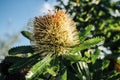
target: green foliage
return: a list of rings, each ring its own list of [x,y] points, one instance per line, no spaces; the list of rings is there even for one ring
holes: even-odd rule
[[[81,44],[90,34],[91,36],[91,30],[95,27],[93,25],[89,25],[89,26],[84,29],[85,30],[80,30],[80,36],[79,34]]]
[[[91,24],[90,26],[86,27],[84,31],[83,29],[83,33],[80,32],[80,40],[83,41],[83,42],[78,45],[71,50],[71,52],[65,55],[61,56],[51,55],[53,54],[48,55],[45,57],[41,57],[40,54],[34,54],[36,53],[31,46],[20,46],[12,48],[9,51],[9,55],[12,55],[7,57],[6,58],[4,61],[6,63],[12,63],[10,67],[8,69],[8,73],[10,74],[14,74],[22,71],[23,70],[28,68],[29,69],[26,75],[25,75],[26,80],[35,80],[42,79],[44,80],[49,79],[53,80],[57,79],[62,80],[72,80],[69,78],[70,76],[77,80],[86,78],[86,79],[90,80],[91,76],[90,78],[89,68],[87,63],[95,63],[95,62],[98,57],[100,53],[100,50],[96,50],[91,53],[88,51],[90,48],[94,48],[95,46],[105,40],[104,39],[103,37],[97,37],[89,39],[87,39],[87,35],[88,36],[92,34],[90,33],[93,27]],[[31,35],[32,34],[23,34],[23,36],[27,37]],[[85,50],[88,50],[83,53],[86,55],[81,55],[83,54],[79,53]],[[30,53],[31,53],[31,55],[27,54]]]
[[[26,59],[26,58],[15,56],[6,56],[4,62],[13,63],[15,63],[24,59]]]
[[[27,79],[28,80],[35,80],[38,76],[39,78],[39,75],[45,71],[45,70],[50,64],[51,59],[52,59],[50,55],[46,56],[45,58],[34,65],[32,67],[26,77]]]
[[[119,16],[120,9],[120,5],[119,7],[120,2],[119,0],[114,1],[108,0],[96,0],[98,1],[90,0],[69,0],[67,4],[65,5],[63,1],[61,0],[56,0],[58,1],[60,5],[57,5],[56,8],[63,9],[64,9],[69,13],[72,15],[75,15],[73,16],[74,20],[75,21],[77,22],[77,26],[79,30],[83,30],[81,29],[86,28],[86,26],[91,24],[95,26],[95,31],[93,32],[92,33],[93,36],[104,36],[105,38],[105,40],[104,47],[108,48],[109,46],[109,50],[112,51],[112,55],[114,58],[114,55],[118,55],[120,53],[119,51],[120,37],[119,39],[120,33],[120,19],[119,21],[120,15]]]
[[[92,59],[91,60],[92,63],[94,64],[97,59],[98,58],[100,54],[100,50],[98,49],[96,49],[94,53],[94,54],[91,55]]]
[[[74,60],[75,60],[74,57],[78,60],[88,61],[88,63],[92,64],[92,67],[90,67],[89,65],[90,71],[90,73],[92,73],[93,78],[90,79],[94,80],[102,80],[100,79],[107,80],[117,80],[119,75],[120,68],[117,68],[118,71],[116,71],[116,66],[114,65],[120,61],[116,59],[119,58],[120,54],[120,18],[120,5],[119,7],[120,1],[118,0],[70,0],[66,3],[65,4],[63,0],[57,0],[59,4],[59,5],[54,6],[58,9],[64,9],[73,16],[74,21],[77,23],[77,27],[79,31],[80,29],[80,35],[81,45],[84,44],[85,40],[84,41],[83,36],[84,38],[89,40],[89,38],[92,38],[87,36],[92,36],[94,37],[99,36],[103,36],[105,41],[102,46],[104,47],[112,53],[110,54],[106,54],[109,52],[104,50],[103,49],[102,54],[104,54],[104,58],[98,60],[98,59],[100,55],[101,51],[95,51],[95,52],[92,56],[88,54],[88,52],[81,51],[82,55],[83,53],[82,57],[77,55],[73,57],[70,57],[67,59],[71,58]],[[78,51],[83,48],[78,47],[73,49],[75,49],[75,51]],[[96,69],[97,71],[95,72],[91,71],[91,68],[95,69],[93,67],[96,67],[95,71]],[[91,31],[92,28],[90,24],[94,25],[95,26],[93,31]],[[92,58],[90,62],[88,56],[91,56]],[[86,29],[87,27],[85,26],[90,25],[88,29]],[[84,59],[83,55],[87,57]],[[91,44],[87,44],[89,45],[93,46]],[[87,49],[90,47],[88,45]],[[105,64],[101,65],[103,64],[101,63],[107,63]],[[100,66],[100,70],[99,68]],[[106,75],[107,73],[108,75]],[[86,33],[87,32],[89,33]],[[85,37],[86,36],[88,37]],[[84,48],[85,50],[85,47]],[[103,76],[105,77],[102,77]],[[109,76],[109,79],[108,77]]]
[[[56,6],[56,8],[63,9],[64,9],[73,16],[74,21],[77,23],[77,29],[79,30],[79,34],[80,44],[73,47],[72,46],[72,50],[68,53],[64,55],[59,56],[51,54],[46,55],[45,57],[41,56],[40,57],[40,53],[35,52],[31,46],[21,46],[9,49],[9,55],[11,56],[6,56],[5,61],[4,59],[3,63],[8,63],[10,64],[7,69],[7,73],[12,74],[20,73],[27,69],[27,74],[22,74],[24,79],[25,80],[118,80],[120,75],[120,69],[118,65],[119,61],[119,60],[116,59],[119,57],[120,49],[120,44],[119,46],[120,40],[120,30],[119,28],[120,22],[118,14],[113,12],[120,10],[120,6],[118,5],[120,1],[102,0],[95,0],[97,1],[91,0],[69,0],[67,4],[66,4],[61,0],[56,0],[61,4]],[[27,38],[32,41],[31,34],[30,32],[26,31],[22,31],[21,33]],[[99,46],[105,47],[106,48],[112,52],[109,56],[104,50],[99,50]],[[2,77],[6,76],[7,75],[3,73],[2,68],[3,68],[1,65],[0,70]],[[105,55],[104,58],[101,58],[101,53]]]
[[[85,41],[78,46],[72,49],[74,50],[70,52],[73,53],[75,53],[79,51],[87,49],[93,47],[97,44],[104,40],[104,38],[103,37],[99,38],[101,37],[96,37]]]
[[[29,53],[33,53],[34,51],[32,47],[30,46],[19,46],[17,47],[11,48],[8,53],[11,55],[22,54]]]
[[[32,66],[32,65],[38,61],[40,56],[38,55],[40,54],[36,54],[32,56],[24,59],[24,57],[22,60],[18,61],[11,66],[8,71],[11,73],[14,73],[19,71],[23,69],[24,68]]]
[[[29,32],[27,31],[21,31],[21,34],[25,36],[23,37],[25,37],[30,40],[32,40],[31,36],[33,35]]]
[[[60,72],[60,76],[59,80],[67,80],[67,72],[66,68],[63,68]]]

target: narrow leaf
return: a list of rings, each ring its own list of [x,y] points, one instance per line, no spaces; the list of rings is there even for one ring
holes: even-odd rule
[[[98,60],[98,58],[100,54],[100,50],[98,49],[96,49],[95,53],[91,55],[92,60],[91,60],[94,65],[95,62],[97,58]]]
[[[73,61],[77,61],[81,60],[82,56],[80,55],[68,54],[70,55],[67,55],[63,56],[68,60]]]
[[[102,37],[96,37],[85,41],[81,44],[78,46],[74,48],[73,49],[71,52],[71,53],[75,53],[80,51],[83,50],[93,47],[104,40],[104,38]]]
[[[102,63],[102,70],[103,70],[109,66],[110,62],[109,60],[104,60]]]
[[[29,53],[33,53],[34,51],[32,47],[30,46],[20,46],[12,48],[7,52],[11,55],[22,54]]]
[[[38,62],[38,58],[40,57],[39,54],[36,54],[28,58],[24,59],[23,59],[17,62],[10,67],[8,71],[11,73],[14,73],[20,71],[26,67],[29,66],[29,67],[35,63]]]
[[[89,36],[91,31],[94,27],[95,26],[90,25],[86,27],[85,30],[80,31],[80,36],[79,34],[80,38],[81,43],[82,42]]]
[[[24,58],[16,56],[6,56],[4,60],[4,62],[9,63],[15,63],[24,59],[27,59],[25,58]]]
[[[87,63],[83,62],[79,62],[78,64],[77,62],[77,66],[79,73],[77,74],[82,74],[82,76],[77,76],[80,78],[82,78],[82,80],[90,80],[90,74],[89,69]],[[83,76],[84,76],[84,77],[83,78]]]
[[[27,39],[32,40],[31,34],[33,34],[27,31],[21,31],[22,35],[27,38]]]
[[[51,55],[46,56],[43,60],[42,60],[37,63],[31,68],[29,72],[26,76],[26,79],[29,80],[33,80],[37,77],[42,73],[46,70],[45,69],[49,66],[51,59],[52,61]]]
[[[63,69],[60,74],[60,80],[67,80],[67,69],[65,68],[61,68]]]

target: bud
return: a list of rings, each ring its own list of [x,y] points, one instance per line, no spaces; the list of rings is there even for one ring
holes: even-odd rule
[[[78,31],[77,31],[75,22],[73,21],[71,16],[67,13],[64,12],[60,10],[57,11],[51,12],[50,12],[47,14],[43,16],[35,17],[33,24],[34,24],[33,27],[33,41],[31,41],[35,44],[33,45],[35,50],[37,53],[41,53],[41,55],[54,54],[58,55],[62,55],[68,53],[70,50],[71,52],[72,47],[73,47],[79,44],[80,43],[79,38]]]

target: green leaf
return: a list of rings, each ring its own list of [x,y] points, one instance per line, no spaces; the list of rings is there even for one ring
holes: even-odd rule
[[[82,42],[91,34],[91,30],[95,27],[92,25],[90,25],[86,27],[85,30],[80,31],[80,36],[79,34],[80,40]]]
[[[39,54],[36,54],[28,58],[24,59],[21,60],[17,62],[10,67],[8,71],[10,72],[8,73],[12,73],[10,74],[20,71],[26,67],[28,67],[29,65],[29,67],[35,63],[38,62],[38,58],[40,57]]]
[[[119,80],[120,76],[120,73],[118,72],[113,71],[115,72],[113,73],[107,77],[108,79],[106,80]]]
[[[12,48],[7,52],[11,55],[22,54],[30,53],[33,53],[34,51],[32,47],[30,46],[20,46]]]
[[[55,71],[56,67],[54,66],[55,67],[47,68],[47,72],[53,76],[56,76],[57,75]]]
[[[63,70],[60,71],[60,80],[67,80],[67,69],[65,67],[61,69]]]
[[[91,55],[87,50],[84,54],[86,58],[90,58],[91,56]]]
[[[50,62],[52,59],[51,55],[47,55],[44,59],[40,61],[33,66],[32,67],[29,72],[26,76],[26,79],[29,80],[35,80],[33,79],[39,76],[39,75],[45,71],[50,64]]]
[[[4,62],[9,63],[15,63],[24,59],[27,59],[25,58],[24,58],[16,56],[6,56],[4,60]]]
[[[97,49],[95,51],[91,56],[91,60],[93,64],[94,64],[96,60],[96,58],[97,60],[100,55],[100,51],[101,50]]]
[[[103,70],[109,66],[110,62],[109,60],[103,60],[102,65],[102,70]]]
[[[44,74],[48,73],[53,76],[56,76],[59,72],[60,67],[59,64],[60,64],[59,57],[55,56],[53,56],[53,58],[50,63],[50,65],[47,69]]]
[[[27,39],[32,40],[32,39],[31,35],[33,34],[27,31],[21,31],[22,35],[27,38]]]
[[[90,80],[90,74],[89,69],[87,63],[83,62],[79,62],[78,64],[77,62],[78,73],[79,75],[77,75],[80,79],[85,80]],[[79,76],[80,74],[82,76]]]
[[[105,40],[104,39],[103,37],[96,37],[85,41],[78,46],[74,48],[73,49],[71,52],[72,54],[73,52],[73,54],[82,50],[83,50],[93,47],[99,43]]]
[[[64,55],[64,56],[67,60],[74,61],[80,61],[82,57],[81,55],[67,54],[69,55]]]

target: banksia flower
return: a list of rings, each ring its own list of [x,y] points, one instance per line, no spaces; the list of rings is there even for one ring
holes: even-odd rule
[[[73,47],[79,44],[79,40],[78,31],[77,31],[75,22],[73,21],[71,16],[68,14],[64,12],[59,10],[60,11],[54,11],[53,13],[51,12],[43,16],[35,17],[33,24],[34,24],[33,27],[33,41],[31,41],[35,44],[33,45],[36,52],[37,50],[37,53],[41,53],[41,55],[54,54],[58,55],[62,55],[68,53],[70,50],[71,52],[72,47]]]

